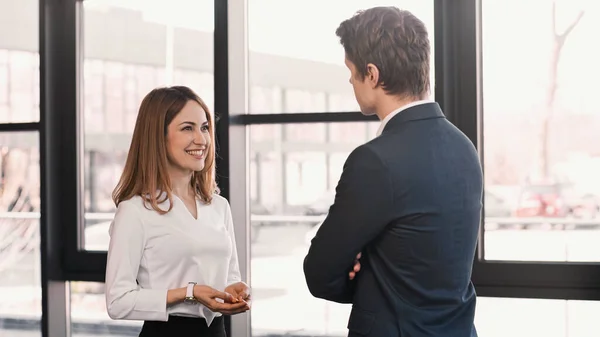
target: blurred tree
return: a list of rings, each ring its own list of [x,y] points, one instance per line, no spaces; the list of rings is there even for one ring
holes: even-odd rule
[[[551,20],[552,44],[550,63],[550,71],[545,104],[545,113],[542,119],[540,133],[539,174],[541,179],[548,179],[550,174],[549,152],[550,124],[553,116],[555,105],[555,98],[557,89],[558,67],[562,50],[569,35],[578,24],[584,15],[584,10],[580,11],[576,17],[567,27],[562,33],[559,33],[557,27],[556,0],[552,2]]]

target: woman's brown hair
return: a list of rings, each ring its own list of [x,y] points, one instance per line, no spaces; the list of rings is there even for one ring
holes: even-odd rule
[[[201,98],[189,88],[182,85],[153,89],[143,100],[140,106],[125,166],[119,182],[112,194],[114,203],[118,207],[119,203],[138,195],[142,197],[146,206],[150,205],[154,210],[161,214],[165,214],[173,208],[173,201],[171,191],[172,187],[168,172],[167,148],[166,143],[167,128],[174,118],[183,108],[188,101],[196,101],[206,113],[211,141],[207,151],[204,168],[200,171],[193,173],[191,184],[197,196],[205,203],[209,204],[212,200],[212,194],[219,193],[215,178],[215,150],[214,121],[206,105]],[[159,205],[168,199],[170,204],[168,210],[161,209]]]

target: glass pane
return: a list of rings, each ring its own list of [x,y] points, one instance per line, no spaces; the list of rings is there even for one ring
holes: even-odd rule
[[[478,297],[475,324],[480,337],[529,337],[534,336],[557,337],[595,337],[600,326],[596,318],[600,303],[596,301],[572,301],[528,299],[492,298]],[[71,282],[71,316],[73,337],[138,336],[142,323],[141,321],[114,321],[107,317],[105,304],[103,284],[90,282]],[[282,324],[274,324],[280,317],[272,320],[268,332],[261,332],[254,328],[252,336],[308,336],[310,327],[319,324],[329,326],[328,330],[322,329],[309,336],[347,336],[347,311],[345,304],[332,306],[330,302],[328,307],[323,304],[314,308],[318,311],[301,319],[291,317]],[[255,325],[254,315],[260,315],[255,307],[262,302],[267,304],[270,298],[277,303],[298,298],[302,294],[286,293],[285,286],[278,291],[265,289],[255,294],[264,298],[261,300],[255,299],[252,316]],[[10,336],[36,336],[30,331],[11,331]],[[288,328],[285,324],[295,319],[301,322]],[[318,320],[309,325],[309,319],[318,316]],[[309,307],[298,312],[309,312]],[[292,334],[286,335],[285,332],[294,330]],[[272,284],[276,284],[277,280],[271,280]],[[304,324],[303,328],[298,328],[299,324]],[[270,315],[274,315],[277,311],[273,310]],[[287,317],[282,313],[281,318]]]
[[[83,88],[83,110],[85,151],[84,162],[84,202],[86,222],[85,245],[86,250],[106,250],[108,246],[108,223],[112,219],[115,208],[110,195],[118,181],[125,161],[139,106],[144,96],[155,87],[169,85],[185,85],[197,92],[212,110],[214,101],[213,84],[213,1],[178,0],[169,2],[144,2],[129,0],[115,2],[110,0],[86,0],[83,4],[85,20],[83,30],[84,45]]]
[[[335,187],[341,174],[343,165],[349,153],[358,145],[372,139],[379,122],[358,123],[271,125],[254,125],[250,127],[250,184],[252,193],[251,206],[251,281],[253,289],[252,336],[277,336],[292,333],[304,336],[344,336],[350,307],[313,298],[306,287],[302,267],[302,263],[317,225],[323,218],[333,200]],[[318,138],[328,141],[313,141]],[[299,137],[308,133],[309,137]],[[289,137],[290,133],[298,136]]]
[[[428,28],[431,45],[433,47],[434,26],[433,13],[433,1],[413,0],[383,1],[379,0],[325,1],[317,0],[295,1],[265,0],[248,0],[249,76],[250,89],[249,106],[250,113],[285,113],[359,111],[352,88],[348,81],[350,74],[344,63],[344,51],[334,31],[342,21],[350,17],[358,10],[376,6],[389,5],[410,10],[424,22]],[[433,55],[432,51],[431,89],[434,89]]]
[[[574,301],[531,299],[487,298],[479,297],[477,303],[475,323],[479,336],[486,337],[529,337],[533,336],[556,337],[591,337],[596,336],[600,325],[595,314],[600,309],[600,301]]]
[[[600,236],[600,144],[597,140],[600,127],[600,110],[596,107],[597,86],[594,79],[600,77],[599,50],[589,48],[589,41],[593,41],[600,28],[600,14],[597,1],[590,0],[568,1],[556,1],[556,11],[551,2],[527,2],[509,0],[483,2],[482,10],[483,96],[484,161],[486,178],[485,205],[485,258],[490,260],[551,261],[600,261],[600,251],[596,247]],[[507,25],[503,17],[511,17],[511,25]]]
[[[38,44],[38,0],[13,1],[9,0],[0,0],[0,123],[10,123],[35,122],[39,121],[39,67]],[[19,28],[15,32],[15,27]]]
[[[103,283],[87,282],[70,282],[71,296],[71,317],[72,337],[89,337],[93,336],[97,337],[112,336],[118,337],[133,336],[138,336],[143,322],[137,321],[111,320],[107,314]]]
[[[39,326],[42,311],[41,302],[41,265],[39,220],[40,212],[39,142],[37,132],[0,133],[0,325],[0,336],[42,336]]]

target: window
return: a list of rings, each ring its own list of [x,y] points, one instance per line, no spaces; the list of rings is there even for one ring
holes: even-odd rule
[[[40,326],[30,322],[39,322],[42,315],[42,297],[40,227],[40,160],[38,128],[39,114],[38,0],[26,0],[17,2],[0,0],[0,130],[0,203],[0,299],[0,336],[9,335],[21,335],[25,329],[28,336],[41,336]]]
[[[346,136],[331,142],[314,144],[309,141],[300,142],[276,137],[265,139],[263,129],[267,127],[281,128],[283,125],[250,125],[250,157],[255,159],[250,183],[251,189],[257,191],[256,199],[251,204],[251,259],[253,296],[252,323],[252,336],[262,336],[295,332],[321,336],[340,335],[344,333],[350,307],[313,298],[305,287],[302,262],[319,223],[324,217],[333,201],[335,187],[347,156],[356,147],[356,143],[363,143],[369,140],[367,130],[380,123],[362,122],[358,123],[318,123],[285,125],[288,130],[297,133],[316,127],[328,130],[335,128]],[[286,303],[296,303],[284,311],[279,308]]]
[[[104,287],[104,283],[71,281],[70,283],[71,307],[71,328],[73,337],[85,337],[93,335],[100,337],[110,336],[115,337],[138,336],[144,321],[111,320],[107,314]]]
[[[486,179],[485,220],[485,258],[489,260],[540,261],[600,261],[595,238],[600,236],[600,185],[597,173],[600,168],[600,145],[595,140],[600,124],[600,113],[594,98],[596,87],[589,85],[590,79],[600,76],[600,66],[595,60],[600,56],[600,52],[588,48],[600,26],[600,15],[595,1],[561,1],[542,3],[501,2],[487,1],[482,4],[482,56],[483,126],[484,138],[483,151]],[[501,18],[509,15],[513,24],[507,26]],[[515,49],[520,52],[508,53],[502,51]],[[513,11],[518,3],[519,11]]]
[[[350,74],[344,63],[344,52],[335,31],[339,24],[358,10],[379,5],[393,5],[410,9],[424,21],[429,30],[431,43],[433,48],[433,1],[400,0],[384,2],[372,1],[333,3],[311,0],[307,2],[284,2],[273,0],[248,0],[249,84],[248,101],[250,114],[284,114],[276,116],[260,116],[260,121],[249,116],[249,161],[250,229],[250,272],[254,298],[251,316],[251,336],[296,334],[326,336],[347,335],[346,324],[351,307],[313,298],[306,287],[301,264],[313,236],[332,203],[345,160],[353,149],[373,138],[379,126],[379,122],[368,122],[360,116],[352,88],[348,81]],[[320,120],[313,113],[353,112],[341,115],[328,114],[340,119],[333,122],[326,118]],[[230,103],[240,99],[230,97]],[[286,306],[289,310],[281,311],[281,306]],[[282,124],[271,124],[275,119]],[[292,308],[285,303],[296,303]]]
[[[249,126],[250,140],[250,156],[255,163],[250,169],[250,186],[257,194],[251,204],[251,281],[253,289],[252,336],[289,335],[342,336],[347,334],[346,328],[351,306],[329,302],[312,297],[305,284],[302,263],[312,239],[334,199],[336,186],[344,163],[349,153],[356,147],[355,143],[363,143],[373,138],[365,131],[379,127],[379,122],[364,122],[359,123],[327,123],[286,125],[291,129],[303,130],[314,125],[319,125],[327,129],[337,129],[348,136],[318,145],[320,150],[314,150],[311,143],[294,143],[275,137],[264,138],[264,127],[281,129],[281,125],[253,125]],[[599,305],[595,302],[534,299],[518,299],[479,297],[475,322],[479,335],[491,337],[510,336],[521,337],[540,335],[555,337],[584,337],[596,329],[595,317],[589,314]],[[486,193],[486,202],[497,202],[495,194]],[[284,311],[279,308],[287,303],[296,303]]]
[[[307,143],[316,143],[320,144],[326,142],[327,142],[327,132],[325,124],[306,124],[301,127],[296,127],[296,125],[283,125],[283,138],[288,141],[293,141]]]
[[[29,326],[31,321],[39,321],[42,313],[41,291],[40,242],[40,184],[38,138],[37,132],[0,132],[0,297],[0,335],[14,335],[16,330],[30,330],[30,336],[41,336],[39,326]]]
[[[479,297],[477,301],[477,307],[475,323],[479,336],[494,337],[512,336],[517,337],[539,336],[556,337],[584,337],[593,336],[599,327],[594,314],[600,304],[596,301],[572,301],[541,299],[489,298]]]
[[[72,54],[45,48],[43,56],[47,82],[46,123],[54,117],[68,117],[64,129],[56,122],[46,125],[65,131],[46,145],[43,158],[75,141],[79,130],[84,136],[84,157],[73,159],[77,151],[65,151],[66,164],[53,166],[77,173],[76,167],[83,166],[82,176],[56,177],[72,202],[82,202],[85,219],[85,252],[72,252],[78,235],[49,239],[69,247],[63,266],[67,280],[100,280],[108,244],[107,227],[115,209],[109,196],[121,173],[141,98],[153,87],[180,83],[193,87],[212,109],[216,103],[225,117],[220,132],[223,142],[219,168],[230,174],[223,179],[235,217],[249,216],[251,223],[236,220],[236,229],[248,230],[251,240],[238,240],[242,274],[251,275],[254,299],[250,328],[244,314],[232,317],[232,336],[249,336],[239,331],[241,321],[256,336],[292,334],[330,336],[345,335],[350,307],[315,299],[307,292],[301,268],[309,241],[333,199],[333,191],[349,151],[374,136],[379,124],[354,113],[339,113],[358,110],[343,61],[343,51],[334,33],[338,24],[359,9],[379,5],[395,5],[410,9],[427,23],[433,44],[434,5],[436,17],[437,53],[439,100],[452,121],[478,142],[486,170],[485,227],[473,277],[479,295],[502,298],[479,298],[476,324],[481,336],[520,336],[583,337],[598,329],[590,314],[598,304],[579,299],[600,299],[597,258],[589,242],[595,242],[596,226],[588,208],[576,207],[562,224],[545,223],[530,226],[502,203],[521,200],[504,185],[521,184],[523,167],[532,167],[536,137],[521,130],[538,130],[543,104],[544,79],[542,50],[549,37],[540,18],[550,12],[551,4],[468,0],[456,2],[411,0],[326,2],[311,0],[293,3],[274,0],[197,1],[174,0],[167,4],[139,1],[87,0],[77,3],[84,11],[75,11],[75,1],[54,1],[46,3],[68,11],[46,11],[46,24],[67,18],[62,30],[45,30],[45,41],[73,47],[71,37],[83,38],[81,65]],[[583,7],[586,13],[569,35],[561,52],[550,130],[547,167],[560,178],[558,184],[528,184],[530,194],[574,193],[581,186],[563,178],[567,173],[585,181],[586,190],[593,187],[597,165],[588,159],[598,157],[591,131],[598,128],[590,100],[597,69],[594,50],[577,48],[598,28],[592,1],[580,0],[571,3],[557,0],[559,32],[565,30]],[[9,29],[0,30],[0,123],[38,121],[37,41],[29,38],[36,35],[38,22],[28,21],[25,13],[38,13],[36,0],[25,0],[0,6],[0,26],[24,27],[17,35]],[[107,319],[102,284],[71,281],[71,312],[73,335],[137,336],[141,322],[120,322]],[[34,318],[42,304],[31,293],[23,298],[8,271],[0,276],[0,289],[21,298],[17,309],[0,304],[4,316],[27,313]],[[475,9],[483,3],[482,88],[477,88],[476,24]],[[224,59],[238,66],[243,62],[224,54],[240,55],[247,34],[249,38],[249,66],[224,68]],[[82,89],[58,79],[62,69],[80,69]],[[82,130],[76,129],[71,109],[79,97],[76,89],[81,89]],[[505,14],[519,30],[500,22],[491,14]],[[462,119],[482,126],[482,135],[464,126]],[[250,214],[246,213],[238,188],[250,198]],[[83,15],[83,32],[74,32],[76,15]],[[74,185],[82,180],[81,200],[74,199]],[[237,97],[249,74],[248,96]],[[483,110],[477,111],[477,90],[483,91]],[[19,133],[13,147],[31,144]],[[245,18],[236,17],[248,2],[248,27]],[[35,266],[27,270],[25,261],[12,267],[35,272]],[[23,282],[35,284],[35,279],[20,273]],[[59,196],[57,186],[47,187],[50,195]],[[507,299],[520,296],[557,299]],[[8,329],[7,321],[0,318],[0,328]],[[64,113],[57,103],[69,105]],[[242,81],[231,80],[243,72]]]
[[[280,113],[285,110],[283,106],[283,99],[281,90],[277,87],[268,88],[264,88],[259,86],[252,86],[249,91],[252,98],[250,101],[250,111],[255,111],[261,113]]]
[[[83,4],[85,21],[82,34],[85,41],[83,71],[83,95],[84,147],[85,151],[84,164],[85,249],[103,251],[108,248],[108,226],[115,209],[111,194],[119,179],[125,162],[140,103],[149,91],[159,86],[176,85],[187,85],[199,94],[212,111],[214,99],[212,67],[213,57],[213,3],[204,1],[179,0],[168,4],[129,1],[86,0]],[[179,8],[187,8],[183,12]]]
[[[39,121],[39,67],[38,44],[38,0],[26,0],[14,5],[11,1],[0,1],[0,123],[22,123]],[[15,33],[14,27],[19,27],[18,32]]]
[[[519,13],[510,12],[518,2],[483,2],[467,3],[458,10],[445,15],[444,20],[460,28],[463,44],[443,47],[449,62],[457,61],[455,72],[461,74],[460,82],[461,93],[445,91],[446,103],[468,113],[455,114],[454,121],[478,147],[483,159],[485,179],[484,219],[472,279],[480,296],[541,298],[563,300],[600,300],[598,256],[590,243],[597,234],[598,222],[594,214],[595,200],[595,177],[590,177],[586,170],[594,165],[598,154],[593,142],[578,140],[590,136],[598,115],[588,105],[589,86],[586,81],[600,70],[594,63],[576,55],[596,29],[595,1],[558,1],[520,5]],[[496,18],[510,13],[514,25],[501,24]],[[585,78],[577,69],[585,64]],[[501,61],[497,55],[500,50],[504,55]],[[517,26],[529,28],[516,30]]]
[[[335,33],[336,28],[344,20],[352,16],[357,10],[380,5],[392,5],[408,9],[424,21],[429,30],[430,39],[433,47],[433,1],[404,0],[388,1],[347,1],[343,3],[312,0],[307,1],[285,2],[274,0],[248,0],[249,77],[250,89],[250,113],[284,113],[358,111],[359,109],[348,81],[350,74],[344,63],[344,52]],[[432,90],[434,75],[432,70]]]

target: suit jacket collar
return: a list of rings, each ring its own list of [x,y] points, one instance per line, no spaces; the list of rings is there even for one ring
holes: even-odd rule
[[[391,119],[389,121],[382,131],[382,135],[383,134],[401,125],[411,121],[424,120],[429,119],[442,118],[446,118],[437,102],[431,102],[410,107],[399,113]]]

